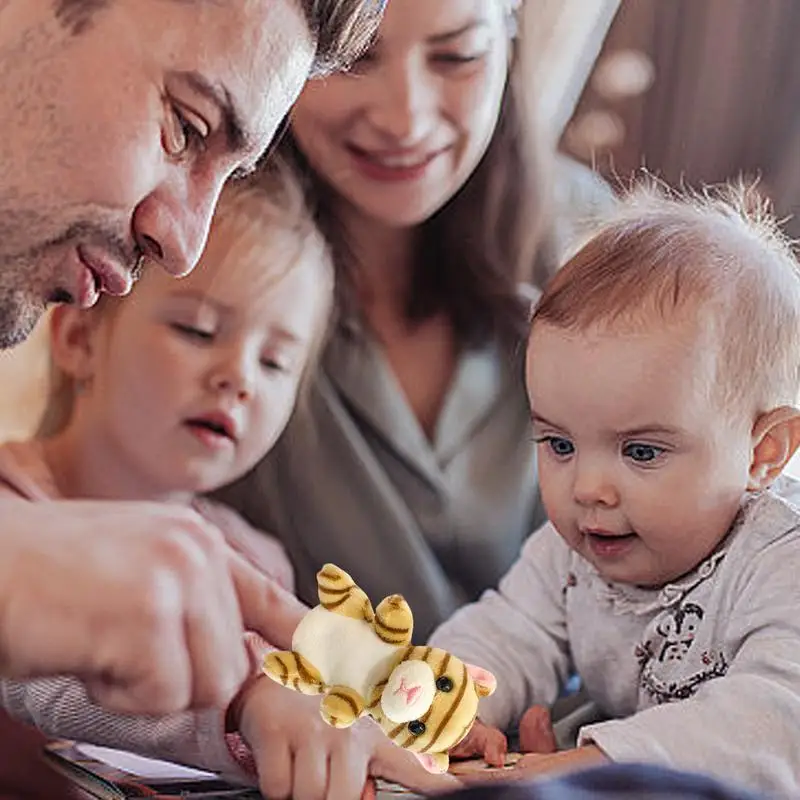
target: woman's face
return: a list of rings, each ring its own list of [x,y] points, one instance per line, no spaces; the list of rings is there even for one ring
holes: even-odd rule
[[[349,72],[309,83],[302,93],[293,116],[293,130],[297,143],[317,173],[362,214],[395,228],[419,224],[434,214],[464,185],[486,150],[496,126],[508,71],[509,43],[505,9],[509,0],[390,0],[375,44]]]

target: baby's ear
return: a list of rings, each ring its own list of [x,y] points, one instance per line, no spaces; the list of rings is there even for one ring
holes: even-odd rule
[[[751,492],[765,489],[779,476],[800,445],[800,410],[791,406],[783,406],[764,413],[758,418],[754,426],[752,436],[752,456],[750,470],[750,479],[747,487]]]
[[[468,673],[475,684],[478,695],[481,698],[490,696],[495,691],[497,684],[495,676],[489,671],[477,666],[471,664],[465,663]]]

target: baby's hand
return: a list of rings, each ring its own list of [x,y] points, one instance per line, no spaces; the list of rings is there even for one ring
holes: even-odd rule
[[[520,721],[519,728],[520,748],[521,752],[542,754],[555,753],[558,748],[553,728],[549,709],[544,706],[533,706],[525,712]]]
[[[467,736],[454,748],[450,751],[450,755],[455,758],[465,758],[477,756],[482,757],[491,766],[500,767],[504,765],[507,748],[507,740],[503,733],[497,729],[487,725],[477,719]]]
[[[413,754],[396,746],[371,719],[361,719],[348,729],[340,730],[324,724],[319,710],[320,698],[306,696],[289,690],[264,677],[255,680],[244,691],[229,719],[251,748],[258,775],[260,792],[267,798],[301,798],[305,800],[350,800],[361,797],[374,797],[374,777],[380,777],[425,795],[439,794],[459,787],[460,783],[452,776],[431,774],[422,767]]]

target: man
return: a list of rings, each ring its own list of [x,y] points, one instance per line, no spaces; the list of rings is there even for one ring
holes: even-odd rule
[[[158,265],[177,276],[188,273],[199,258],[222,184],[235,173],[250,169],[263,154],[309,75],[341,67],[369,42],[379,19],[383,0],[0,0],[0,119],[0,348],[21,343],[49,303],[68,302],[90,307],[102,292],[124,296],[144,263]],[[162,715],[188,708],[226,708],[252,669],[244,645],[245,628],[262,634],[281,648],[290,645],[291,633],[272,619],[295,600],[270,584],[224,544],[221,534],[189,510],[152,505],[93,502],[30,503],[7,501],[0,505],[0,675],[7,692],[17,679],[68,673],[82,679],[94,700],[112,711]],[[320,720],[316,704],[265,680],[262,691],[275,693],[275,713],[256,723],[274,766],[260,780],[268,795],[347,796],[360,793],[366,769],[423,790],[439,785],[378,731],[312,732]],[[6,789],[15,767],[29,790],[30,764],[0,761],[0,790]],[[74,717],[63,722],[77,736],[83,723]],[[358,769],[345,769],[356,749],[361,754]],[[87,711],[96,722],[104,710]]]
[[[201,253],[220,188],[235,172],[249,169],[265,150],[309,74],[342,65],[370,39],[380,13],[375,0],[0,0],[0,119],[0,347],[11,347],[25,338],[48,304],[63,301],[89,307],[101,293],[126,294],[145,259],[177,276],[190,271]],[[92,502],[0,505],[0,674],[8,678],[70,673],[83,678],[95,700],[116,711],[158,713],[228,703],[250,670],[241,634],[246,626],[285,646],[290,632],[274,630],[269,620],[276,604],[289,602],[224,545],[220,533],[186,510]]]

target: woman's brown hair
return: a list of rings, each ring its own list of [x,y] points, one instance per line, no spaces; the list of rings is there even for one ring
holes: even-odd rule
[[[526,337],[530,303],[519,292],[521,282],[542,286],[556,268],[555,248],[550,239],[547,190],[550,176],[533,111],[533,89],[521,70],[520,48],[524,42],[513,41],[510,68],[497,125],[485,156],[459,192],[420,227],[416,259],[406,303],[407,320],[418,323],[444,311],[450,318],[460,343],[474,347],[497,338],[514,346]],[[288,131],[279,147],[303,174],[310,204],[315,210],[319,226],[331,245],[336,265],[340,309],[354,310],[353,262],[334,215],[333,191],[312,169]]]

